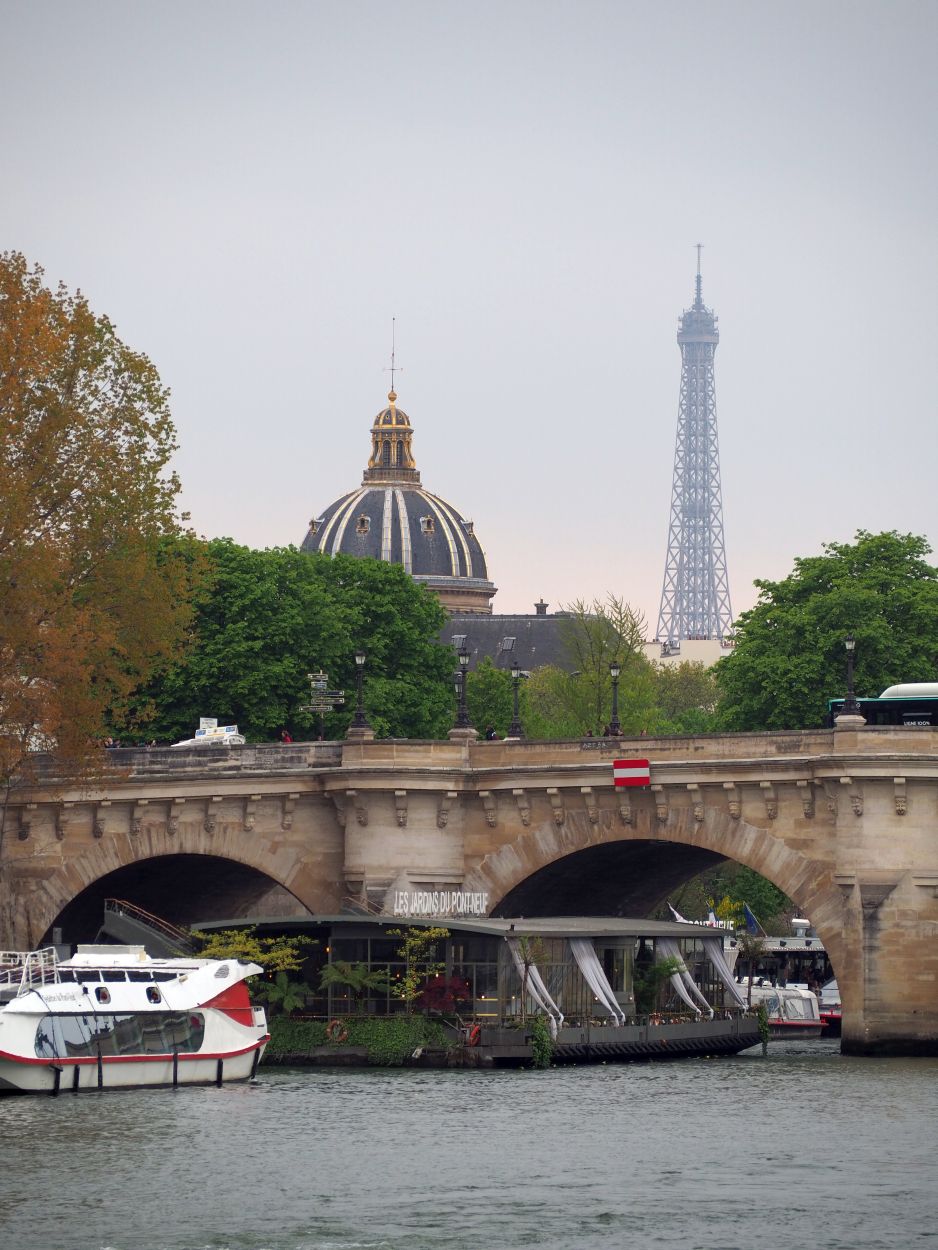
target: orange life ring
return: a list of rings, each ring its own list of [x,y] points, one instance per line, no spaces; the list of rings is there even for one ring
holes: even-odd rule
[[[340,1044],[348,1041],[348,1030],[340,1020],[334,1019],[327,1024],[326,1034],[329,1041],[335,1043]]]
[[[481,1027],[477,1024],[470,1029],[468,1037],[468,1042],[469,1046],[477,1046],[480,1044],[481,1032]]]

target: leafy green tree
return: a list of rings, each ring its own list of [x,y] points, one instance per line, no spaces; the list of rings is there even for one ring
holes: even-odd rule
[[[209,959],[238,959],[257,963],[269,974],[275,977],[280,972],[288,973],[298,971],[302,968],[305,956],[301,953],[304,947],[318,945],[317,941],[304,935],[279,935],[265,938],[257,937],[256,928],[252,926],[244,929],[220,930],[209,932],[193,931],[191,936],[199,946],[199,957]]]
[[[237,723],[252,741],[272,740],[286,726],[296,734],[318,732],[318,718],[301,710],[310,695],[307,672],[322,669],[328,672],[331,686],[346,690],[346,707],[326,718],[327,734],[343,736],[354,709],[356,684],[354,653],[359,647],[366,652],[364,699],[369,721],[379,736],[442,737],[451,723],[453,654],[437,640],[445,615],[437,600],[398,566],[374,560],[303,553],[292,547],[255,551],[226,539],[216,539],[203,546],[212,581],[198,602],[190,652],[144,688],[136,708],[137,721],[152,736],[171,741],[191,736],[200,716],[214,716],[224,723]]]
[[[823,555],[796,559],[794,572],[781,582],[757,581],[759,602],[737,620],[735,650],[714,667],[721,694],[719,712],[721,724],[732,730],[792,729],[822,726],[827,712],[827,700],[845,694],[845,638],[851,633],[856,639],[855,687],[858,695],[877,695],[891,683],[933,680],[938,664],[938,570],[924,560],[931,550],[925,538],[891,531],[874,535],[861,529],[852,544],[825,543]]]
[[[652,709],[651,686],[652,668],[642,652],[646,623],[642,613],[634,609],[622,598],[609,594],[604,601],[596,599],[589,603],[579,600],[565,607],[561,627],[561,634],[577,684],[578,699],[588,692],[591,713],[586,723],[599,732],[611,716],[611,689],[610,664],[617,661],[620,666],[619,689],[619,717],[625,731],[645,726],[632,724],[637,719],[647,721]]]
[[[636,965],[633,980],[633,988],[637,1015],[650,1015],[657,1005],[660,992],[662,988],[674,974],[680,971],[681,963],[677,958],[670,956],[643,967]]]
[[[290,1015],[294,1011],[305,1005],[308,987],[304,982],[291,980],[286,970],[275,973],[272,979],[263,983],[257,991],[257,996],[268,1004],[274,1014]]]
[[[421,995],[426,984],[445,970],[445,963],[435,958],[437,943],[451,935],[447,928],[432,926],[424,927],[412,926],[405,929],[387,929],[387,936],[402,938],[402,943],[396,952],[404,963],[404,969],[395,988],[398,995],[404,1002],[408,1012],[412,1012],[415,1003]]]
[[[347,988],[351,993],[356,1005],[360,1005],[363,999],[371,993],[386,994],[390,987],[388,973],[383,969],[372,969],[366,964],[337,960],[324,966],[320,976],[320,988],[325,991],[332,987]]]
[[[660,733],[700,733],[713,731],[718,724],[715,715],[719,692],[713,669],[699,662],[683,661],[675,664],[660,664],[655,667],[655,700],[659,714],[654,728]]]
[[[506,734],[512,719],[513,703],[512,678],[508,671],[497,669],[489,656],[485,656],[473,672],[467,673],[466,698],[471,723],[482,733],[491,725],[502,738]],[[519,707],[522,703],[523,688],[519,693]]]

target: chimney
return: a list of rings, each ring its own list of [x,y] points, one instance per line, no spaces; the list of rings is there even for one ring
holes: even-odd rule
[[[547,614],[548,605],[545,601],[541,600],[535,603],[535,611],[537,616],[546,616]]]

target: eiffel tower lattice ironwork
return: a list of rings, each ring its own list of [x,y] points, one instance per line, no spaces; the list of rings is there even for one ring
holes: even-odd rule
[[[667,553],[656,640],[672,647],[687,639],[726,639],[732,629],[732,614],[726,565],[714,378],[714,357],[719,338],[716,315],[703,303],[699,244],[695,304],[681,316],[677,337],[683,358]]]

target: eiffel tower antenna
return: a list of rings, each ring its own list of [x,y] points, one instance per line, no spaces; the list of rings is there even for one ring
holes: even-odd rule
[[[716,316],[703,304],[700,254],[703,244],[697,244],[698,260],[695,303],[681,316],[677,339],[683,356],[667,554],[656,639],[673,650],[685,639],[726,639],[732,630],[732,614],[726,567],[714,378],[714,357],[719,338]]]

